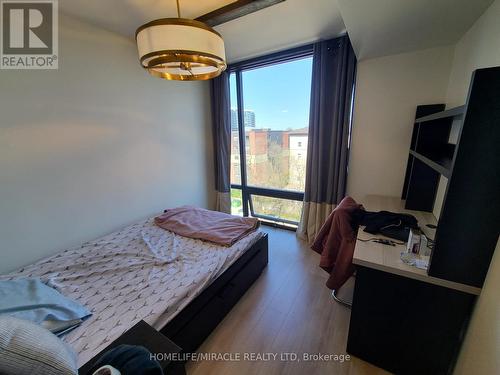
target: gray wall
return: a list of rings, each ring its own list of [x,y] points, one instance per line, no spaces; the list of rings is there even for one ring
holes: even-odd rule
[[[59,71],[0,71],[0,272],[6,272],[51,254],[115,230],[125,225],[154,214],[169,206],[188,204],[209,207],[213,206],[212,152],[210,128],[209,85],[205,82],[170,82],[151,77],[139,67],[135,43],[131,40],[61,15],[60,22],[60,48]]]

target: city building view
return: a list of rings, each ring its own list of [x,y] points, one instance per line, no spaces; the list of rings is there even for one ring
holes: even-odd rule
[[[281,190],[304,191],[307,153],[308,128],[281,130],[273,130],[266,128],[256,128],[256,117],[254,112],[250,110],[244,110],[245,136],[245,153],[247,169],[247,182],[249,186],[254,186]],[[259,196],[251,196],[252,202],[255,213],[276,218],[279,218],[295,222],[299,222],[302,206],[302,202]],[[239,146],[239,137],[237,117],[237,111],[232,108],[231,113],[232,143],[231,182],[241,183],[241,172]],[[232,206],[233,214],[242,214],[242,203],[241,190],[232,190]]]

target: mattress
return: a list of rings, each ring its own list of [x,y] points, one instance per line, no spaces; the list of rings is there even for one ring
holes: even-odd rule
[[[161,329],[242,255],[262,236],[261,232],[253,232],[229,248],[180,236],[157,227],[151,218],[96,240],[84,244],[78,248],[67,250],[0,278],[9,279],[29,277],[38,278],[64,295],[87,307],[94,314],[80,326],[64,336],[63,340],[72,346],[78,354],[78,367],[84,364],[127,330],[142,319],[157,329]]]

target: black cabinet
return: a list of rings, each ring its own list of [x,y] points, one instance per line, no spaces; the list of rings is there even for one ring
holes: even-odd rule
[[[365,267],[358,267],[357,271],[347,348],[347,352],[394,373],[415,375],[428,374],[451,374],[453,369],[475,300],[476,296],[455,290]]]

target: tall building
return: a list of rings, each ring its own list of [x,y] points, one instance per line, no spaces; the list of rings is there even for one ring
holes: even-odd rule
[[[255,128],[256,124],[255,117],[255,112],[251,110],[245,110],[244,113],[244,123],[245,127],[250,127]],[[238,113],[236,109],[232,108],[231,111],[231,128],[232,130],[236,130],[239,128],[237,127],[238,121]]]
[[[244,123],[245,127],[250,127],[255,128],[256,124],[254,111],[250,110],[245,110],[244,113]]]
[[[231,130],[238,130],[237,123],[238,125],[238,113],[236,109],[231,109]]]

